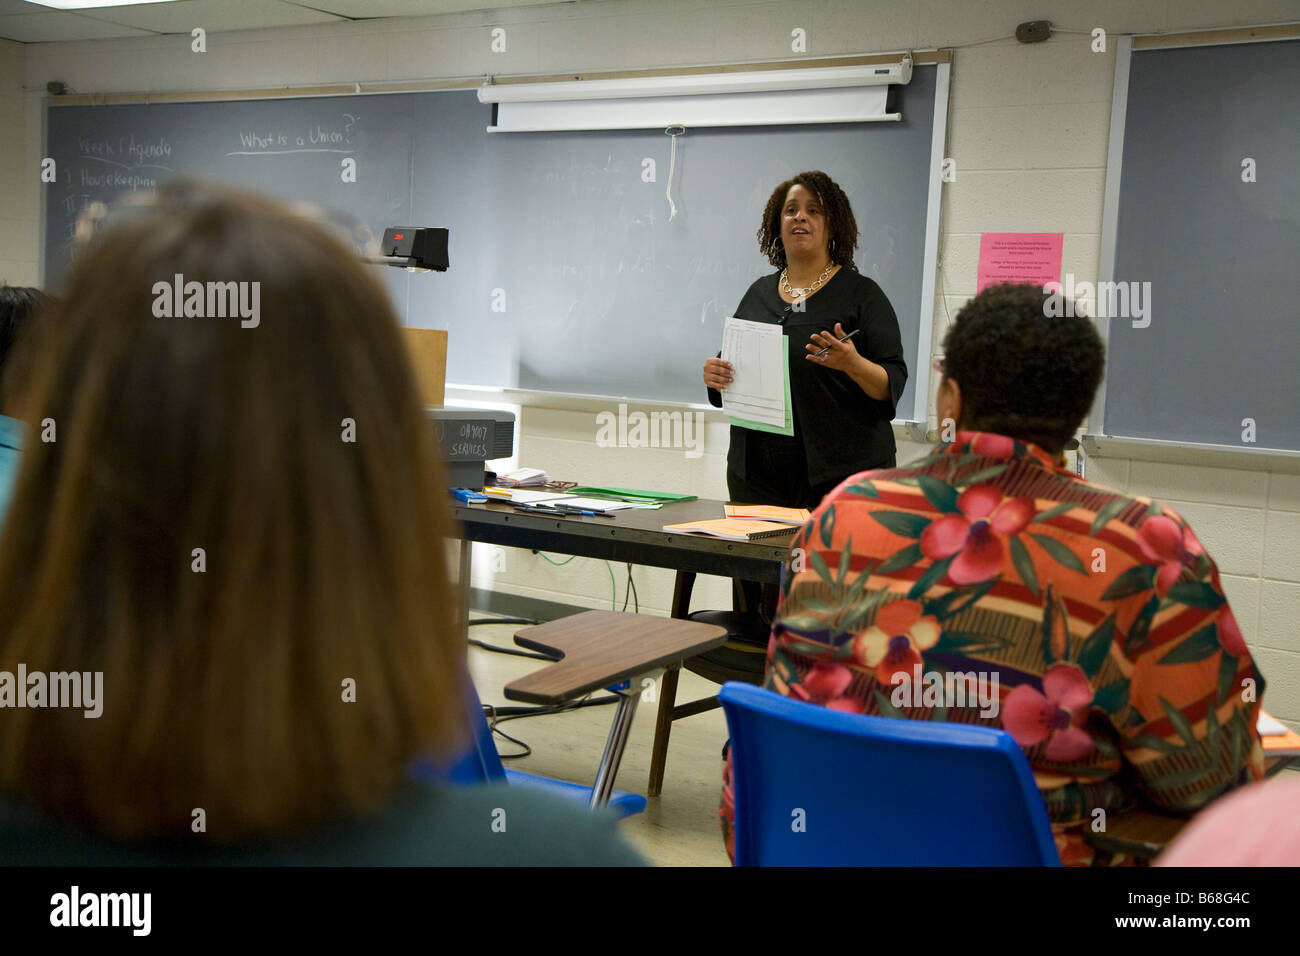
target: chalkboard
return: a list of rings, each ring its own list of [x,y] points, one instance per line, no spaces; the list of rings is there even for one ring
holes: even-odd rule
[[[407,324],[449,330],[447,383],[680,402],[703,402],[700,366],[719,347],[722,325],[753,280],[773,269],[759,254],[755,234],[773,186],[800,170],[822,168],[847,191],[861,232],[857,266],[882,286],[898,314],[911,377],[899,407],[899,419],[924,419],[926,362],[917,362],[923,339],[928,353],[929,309],[922,314],[937,67],[922,65],[896,94],[902,122],[690,130],[678,138],[675,161],[670,160],[671,138],[659,131],[488,134],[490,110],[469,91],[285,99],[50,107],[47,152],[58,164],[58,180],[47,195],[46,282],[55,285],[67,267],[72,229],[79,209],[181,173],[205,175],[288,199],[316,202],[374,237],[391,225],[436,225],[450,228],[448,272],[417,275],[378,266]],[[339,164],[356,159],[357,183],[344,183]],[[666,197],[671,162],[674,217]]]
[[[129,193],[150,188],[178,174],[205,176],[289,200],[309,202],[325,208],[341,225],[366,236],[382,237],[384,226],[411,224],[410,184],[415,94],[384,96],[344,97],[51,107],[48,112],[46,156],[55,159],[56,181],[46,189],[45,286],[57,289],[70,261],[74,226],[81,211],[96,201],[110,203]],[[407,273],[384,267],[382,277],[398,304],[405,301]],[[357,160],[357,182],[343,182],[342,159]]]
[[[1101,435],[1255,449],[1300,450],[1300,373],[1300,314],[1292,287],[1300,245],[1300,115],[1295,98],[1300,86],[1300,40],[1166,49],[1136,49],[1120,63],[1119,78],[1127,64],[1127,106],[1117,114],[1111,139],[1122,135],[1122,161],[1114,143],[1107,191],[1118,182],[1118,196],[1109,197],[1101,279],[1149,293],[1149,314],[1114,316],[1106,321],[1108,355],[1104,399],[1091,427]]]

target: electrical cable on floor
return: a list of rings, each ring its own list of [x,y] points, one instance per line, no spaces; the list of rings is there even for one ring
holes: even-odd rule
[[[522,748],[522,752],[510,754],[497,753],[502,760],[523,758],[532,754],[532,747],[524,741],[507,734],[499,728],[499,724],[509,720],[521,719],[527,717],[555,714],[592,706],[601,706],[616,702],[621,698],[617,695],[593,698],[589,695],[579,700],[555,705],[546,705],[534,707],[496,707],[492,705],[483,705],[490,731],[494,734]]]
[[[533,753],[532,748],[527,742],[507,734],[498,727],[500,723],[510,720],[561,713],[586,707],[608,705],[622,699],[615,694],[593,699],[589,694],[583,698],[554,705],[498,707],[491,705],[483,705],[490,732],[521,748],[521,752],[510,754],[497,753],[502,760],[525,758]],[[493,645],[469,637],[469,645],[495,653],[541,660],[552,663],[562,658],[537,652]],[[468,622],[469,626],[484,625],[519,624],[536,625],[544,622],[526,618],[479,618]],[[632,575],[632,564],[628,563],[628,593],[634,597],[634,607],[639,611],[639,600]],[[610,575],[612,588],[611,611],[616,605],[617,588],[611,565],[606,560],[605,564]],[[543,558],[558,566],[572,561],[556,562],[543,554]],[[625,596],[624,611],[628,604]]]
[[[537,652],[494,645],[469,637],[468,644],[495,653],[540,660],[553,663],[561,658]],[[514,618],[482,618],[469,621],[469,626],[482,625],[517,624],[537,625],[543,622],[532,619],[516,617]]]
[[[494,736],[498,736],[522,748],[522,751],[517,753],[501,753],[498,747],[498,756],[500,760],[519,759],[530,756],[533,752],[531,746],[524,741],[507,734],[498,727],[496,721],[490,723],[490,729]]]
[[[494,645],[478,640],[470,638],[467,644],[490,652],[545,661],[549,663],[557,662],[558,658],[537,652]]]

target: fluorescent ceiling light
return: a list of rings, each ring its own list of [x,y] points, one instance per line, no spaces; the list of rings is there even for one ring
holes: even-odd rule
[[[149,4],[154,3],[177,2],[177,0],[26,0],[26,2],[61,10],[72,10]]]

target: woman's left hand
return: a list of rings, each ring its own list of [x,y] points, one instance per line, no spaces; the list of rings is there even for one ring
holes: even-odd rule
[[[815,332],[810,337],[810,344],[806,345],[806,359],[816,364],[848,373],[857,366],[861,358],[852,340],[840,341],[847,334],[838,321],[835,325],[834,335],[824,332]],[[825,348],[825,355],[819,354]]]

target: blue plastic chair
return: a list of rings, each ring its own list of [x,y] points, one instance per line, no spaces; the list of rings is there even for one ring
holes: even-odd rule
[[[430,759],[418,761],[412,768],[413,777],[423,782],[465,785],[505,782],[511,785],[543,790],[585,805],[591,798],[591,787],[504,768],[498,753],[478,695],[471,682],[466,681],[471,724],[475,737],[474,745],[449,765],[440,766]],[[621,818],[643,812],[646,806],[646,797],[637,794],[614,790],[607,805]]]
[[[737,866],[1058,866],[1060,861],[1043,800],[1022,750],[1006,732],[988,727],[887,718],[838,712],[743,683],[729,682],[718,693],[730,727],[734,801],[734,859]]]

